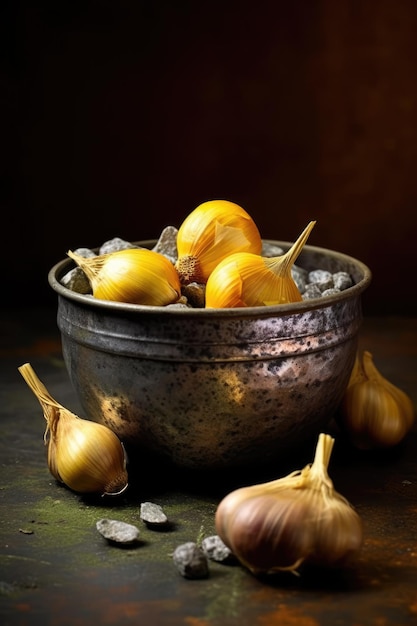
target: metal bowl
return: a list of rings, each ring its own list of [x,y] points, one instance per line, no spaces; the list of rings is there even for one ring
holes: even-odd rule
[[[307,270],[324,269],[331,272],[346,271],[353,277],[354,286],[334,295],[287,305],[230,309],[185,309],[134,305],[100,300],[71,291],[60,283],[60,278],[75,265],[69,258],[60,262],[49,271],[49,284],[58,296],[57,322],[61,333],[63,355],[69,376],[88,418],[108,425],[135,454],[142,450],[183,468],[214,469],[263,464],[286,454],[325,428],[336,411],[347,385],[356,353],[358,333],[362,319],[361,295],[370,284],[371,273],[368,267],[356,259],[334,251],[306,245],[296,263]],[[268,240],[286,251],[292,243]],[[141,241],[139,245],[152,248],[156,241]]]

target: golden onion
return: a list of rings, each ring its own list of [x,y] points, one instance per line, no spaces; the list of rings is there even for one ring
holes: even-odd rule
[[[412,428],[415,418],[414,406],[410,397],[403,391],[387,380],[379,371],[374,364],[372,354],[368,351],[364,351],[360,360],[358,353],[341,405],[338,419],[353,445],[359,449],[369,449],[388,448],[399,444]]]
[[[251,252],[255,254],[260,254],[262,247],[262,240],[256,224],[247,212],[237,204],[226,200],[212,200],[201,204],[191,212],[180,226],[177,237],[177,243],[178,259],[176,265],[181,281],[186,284],[192,282],[205,283],[213,270],[220,261],[231,254],[237,252]]]
[[[219,263],[208,278],[205,295],[206,299],[206,308],[227,308],[274,305],[300,301],[302,297],[291,273],[291,269],[316,222],[311,221],[288,251],[280,256],[268,258],[255,254],[242,252],[232,254]]]
[[[41,405],[47,425],[44,436],[45,443],[48,447],[48,466],[53,477],[78,493],[96,493],[102,495],[118,495],[128,487],[128,476],[126,468],[126,457],[123,445],[114,432],[104,425],[79,418],[55,400],[37,376],[29,362],[17,368]]]
[[[181,294],[181,286],[178,273],[171,261],[161,254],[144,248],[132,248],[98,256],[85,258],[71,251],[67,253],[85,273],[90,282],[94,297],[101,299],[128,303],[145,305],[164,306],[176,302]]]

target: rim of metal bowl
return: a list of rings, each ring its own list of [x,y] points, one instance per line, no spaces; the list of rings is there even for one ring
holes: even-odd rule
[[[65,287],[60,281],[64,274],[77,265],[70,258],[62,259],[51,268],[48,274],[48,281],[51,288],[59,295],[82,305],[99,309],[141,314],[151,314],[155,313],[172,316],[237,317],[260,317],[273,315],[277,316],[300,313],[336,304],[345,300],[360,296],[368,287],[372,279],[372,274],[370,268],[358,259],[340,252],[321,247],[305,245],[300,256],[305,252],[330,256],[347,265],[353,265],[362,274],[362,278],[352,286],[336,294],[325,296],[325,298],[315,298],[293,303],[276,305],[238,308],[211,309],[205,308],[188,308],[184,307],[143,305],[118,302],[99,299],[87,294],[81,294]],[[292,242],[264,239],[263,243],[279,246],[286,250],[291,246]],[[153,248],[157,241],[152,239],[140,241],[134,243],[143,247]]]

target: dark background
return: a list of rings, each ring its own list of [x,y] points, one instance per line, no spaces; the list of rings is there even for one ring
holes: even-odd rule
[[[364,297],[364,313],[416,314],[417,88],[417,3],[413,0],[297,0],[245,1],[97,1],[7,2],[2,5],[2,166],[2,291],[7,305],[56,304],[47,282],[47,271],[71,248],[96,246],[115,235],[130,240],[157,238],[164,225],[178,225],[195,206],[208,199],[227,198],[240,204],[252,215],[264,237],[293,241],[311,218],[318,221],[308,243],[341,251],[363,260],[373,271],[373,284]]]

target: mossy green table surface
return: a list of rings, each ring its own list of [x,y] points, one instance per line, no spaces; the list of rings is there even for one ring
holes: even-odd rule
[[[417,427],[397,449],[382,453],[359,452],[351,448],[331,421],[328,431],[337,438],[329,469],[335,488],[351,502],[364,521],[364,544],[358,559],[340,572],[312,572],[256,577],[239,565],[226,565],[209,561],[209,578],[198,580],[184,579],[173,564],[172,553],[179,544],[215,534],[214,513],[221,497],[237,486],[278,478],[312,461],[315,441],[301,448],[290,461],[266,468],[201,474],[164,466],[149,459],[133,459],[130,488],[117,500],[80,496],[57,483],[48,472],[43,436],[45,424],[40,406],[16,368],[29,361],[54,397],[66,407],[83,417],[63,363],[54,310],[6,311],[1,314],[0,503],[0,625],[5,626],[86,626],[94,623],[102,626],[123,624],[206,626],[216,625],[285,626],[379,626],[417,624]],[[360,346],[371,351],[380,373],[408,393],[417,405],[417,319],[413,318],[365,318],[360,334]],[[121,548],[110,544],[96,531],[96,521],[105,517],[138,525],[141,539],[135,547]],[[164,530],[153,530],[140,521],[140,503],[150,500],[162,506],[171,524]]]

